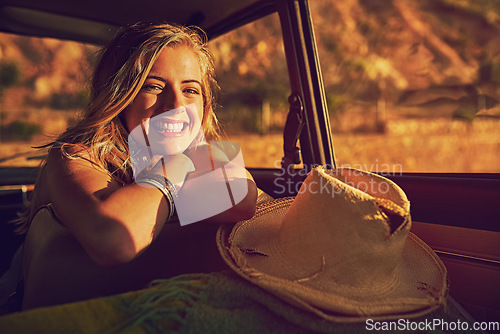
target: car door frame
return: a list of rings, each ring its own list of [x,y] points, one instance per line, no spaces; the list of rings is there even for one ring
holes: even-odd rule
[[[500,173],[403,173],[389,173],[384,176],[395,181],[404,190],[410,200],[413,223],[412,231],[420,237],[433,248],[448,268],[451,295],[464,306],[478,320],[486,321],[498,319],[500,315]],[[304,168],[307,172],[315,165],[336,166],[325,95],[312,23],[307,0],[276,0],[281,22],[285,49],[287,57],[292,95],[298,94],[302,101],[304,124],[300,139],[301,156]],[[282,182],[289,184],[297,184],[303,180],[306,175],[288,167],[286,171],[258,169],[252,171],[259,185],[271,194],[278,197],[293,195],[298,190],[297,186],[287,187],[285,192],[278,192]],[[287,129],[285,127],[284,140],[285,157],[287,146]],[[295,117],[296,110],[291,105],[289,117]],[[289,161],[284,167],[295,166]]]

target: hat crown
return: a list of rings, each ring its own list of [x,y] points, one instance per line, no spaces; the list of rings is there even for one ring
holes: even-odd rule
[[[300,273],[314,273],[320,271],[337,284],[360,291],[365,288],[375,292],[394,281],[393,273],[400,260],[400,256],[411,225],[409,210],[409,203],[403,191],[391,181],[374,174],[346,168],[329,170],[319,167],[312,170],[302,185],[296,198],[286,213],[276,240],[282,250],[282,254],[301,268]]]

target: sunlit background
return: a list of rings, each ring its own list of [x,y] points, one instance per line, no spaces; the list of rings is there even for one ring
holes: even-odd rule
[[[327,98],[337,164],[383,172],[500,172],[500,19],[500,2],[484,0],[310,0],[311,9]],[[44,144],[71,124],[88,101],[87,86],[98,47],[72,42],[0,34],[0,166],[37,165],[42,154],[30,147]],[[217,75],[222,91],[219,101],[218,115],[229,138],[242,146],[246,165],[250,167],[277,167],[282,157],[282,132],[288,107],[289,83],[278,16],[272,15],[209,43],[216,60]]]

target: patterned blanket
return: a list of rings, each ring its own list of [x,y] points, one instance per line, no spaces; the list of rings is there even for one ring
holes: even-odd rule
[[[326,321],[304,311],[295,308],[228,271],[219,273],[182,275],[170,279],[155,281],[150,288],[109,297],[105,297],[81,302],[37,309],[0,317],[0,333],[173,333],[366,333],[366,323],[338,324]],[[417,321],[440,319],[449,322],[464,321],[456,310],[446,308],[435,312],[423,318],[410,320]]]

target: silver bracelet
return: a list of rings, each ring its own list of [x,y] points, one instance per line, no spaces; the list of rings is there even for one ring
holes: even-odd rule
[[[167,188],[170,192],[174,199],[175,198],[177,197],[177,191],[175,187],[169,179],[163,176],[156,174],[149,174],[151,175],[147,175],[143,178],[147,179],[151,179],[163,186],[161,187]],[[142,177],[141,180],[143,179]]]
[[[169,205],[169,215],[167,221],[173,216],[175,208],[174,202],[174,198],[177,197],[177,192],[174,185],[166,178],[162,176],[156,174],[152,174],[140,178],[136,183],[145,183],[150,185],[160,190],[166,198]]]

